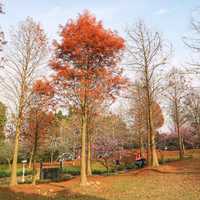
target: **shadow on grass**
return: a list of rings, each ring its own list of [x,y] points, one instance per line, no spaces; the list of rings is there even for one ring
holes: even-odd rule
[[[66,189],[57,193],[54,196],[53,194],[51,195],[45,196],[37,194],[29,194],[21,192],[15,192],[10,189],[11,188],[6,188],[2,187],[1,189],[0,187],[0,200],[106,200],[106,199],[94,196],[81,194],[79,193],[73,193],[70,191]]]

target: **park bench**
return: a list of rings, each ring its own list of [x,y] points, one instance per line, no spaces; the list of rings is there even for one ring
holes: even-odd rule
[[[47,164],[43,164],[41,161],[40,166],[40,180],[56,180],[60,178],[62,174],[62,167],[63,167],[61,162],[59,163]]]

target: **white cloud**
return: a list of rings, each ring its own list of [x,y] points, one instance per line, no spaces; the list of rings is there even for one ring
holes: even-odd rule
[[[169,10],[162,8],[158,10],[154,13],[157,15],[163,15],[168,13],[169,11]]]

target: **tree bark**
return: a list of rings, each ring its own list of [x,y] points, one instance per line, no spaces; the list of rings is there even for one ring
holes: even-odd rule
[[[30,169],[32,164],[33,156],[33,148],[30,154],[30,156],[28,168]]]
[[[36,118],[36,123],[35,138],[34,142],[33,157],[33,173],[32,184],[35,185],[36,184],[37,174],[37,169],[35,164],[36,160],[35,157],[36,157],[38,142],[38,123]]]
[[[53,161],[54,153],[54,149],[52,149],[50,157],[50,162],[52,165]]]
[[[91,137],[89,133],[87,135],[87,176],[91,176],[92,175],[91,162]]]
[[[151,166],[151,139],[148,123],[150,122],[147,122],[147,162],[148,166]]]
[[[140,134],[140,142],[139,140],[140,144],[140,153],[143,158],[145,157],[144,143],[143,139],[143,135],[140,131],[139,136]]]
[[[17,122],[16,131],[15,139],[14,150],[13,157],[12,166],[11,173],[10,186],[14,186],[17,185],[17,163],[18,157],[19,141],[20,131],[21,127],[20,129],[21,125],[21,118],[19,118]]]
[[[179,158],[181,161],[184,157],[184,153],[183,146],[182,136],[180,132],[179,116],[178,108],[178,104],[176,98],[174,103],[175,109],[175,116],[176,128],[176,132],[178,137],[179,151]]]
[[[150,127],[151,144],[151,166],[155,167],[159,166],[159,162],[158,161],[156,149],[155,136],[155,132],[153,124],[152,113],[151,104],[150,106],[150,121],[151,127],[150,125],[151,129]]]
[[[148,124],[147,122],[148,132],[148,164],[148,166],[150,162],[151,162],[151,166],[155,167],[159,166],[158,160],[157,157],[155,142],[155,136],[153,124],[152,111],[152,98],[150,92],[150,87],[148,71],[148,67],[149,66],[145,65],[145,74],[146,86],[147,106],[147,118]],[[151,151],[151,158],[149,156],[150,154]],[[145,58],[147,57],[145,56],[144,56]],[[149,160],[151,159],[151,161]]]
[[[179,143],[179,156],[180,160],[182,160],[184,156],[183,148],[182,141],[182,140],[179,127],[177,127],[178,143]]]
[[[87,128],[87,113],[88,112],[84,111],[84,115],[82,116],[82,120],[81,137],[81,165],[81,186],[86,186],[87,184],[86,167],[86,144]]]

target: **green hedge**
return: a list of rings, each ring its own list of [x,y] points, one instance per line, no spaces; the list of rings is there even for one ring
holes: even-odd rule
[[[134,163],[132,164],[126,164],[128,165],[122,164],[116,167],[115,166],[109,169],[109,173],[112,173],[116,171],[123,171],[127,169],[135,169],[137,168],[135,164]],[[66,167],[64,168],[63,168],[62,172],[65,174],[69,174],[75,176],[80,175],[80,168],[78,167]],[[96,175],[100,175],[107,174],[107,169],[104,167],[100,168],[100,167],[96,168],[93,168],[92,170],[92,174]]]
[[[76,167],[66,167],[62,169],[62,172],[66,174],[69,174],[75,176],[80,175],[80,168]]]
[[[10,171],[4,170],[1,169],[0,172],[0,178],[9,177],[10,175]]]
[[[130,164],[126,164],[126,169],[137,169],[138,167],[134,164],[136,163],[128,163]]]
[[[0,178],[9,177],[10,177],[11,173],[10,170],[4,169],[0,169]],[[22,176],[23,173],[22,169],[18,169],[17,172],[17,176]],[[32,170],[28,169],[26,169],[25,174],[26,175],[31,175],[32,174]]]
[[[65,174],[69,174],[75,176],[80,175],[80,168],[76,167],[66,167],[65,169],[64,167],[62,172]],[[96,175],[100,175],[107,174],[107,169],[103,168],[99,168],[95,169],[92,169],[92,174]],[[115,171],[115,169],[109,169],[109,173],[111,173]]]
[[[109,169],[109,173],[112,173],[116,171],[123,171],[127,169],[135,169],[136,167],[134,163],[128,164],[126,164],[126,165],[122,163],[121,165],[117,166],[113,166],[113,167]],[[80,168],[75,166],[73,167],[65,167],[62,169],[62,173],[66,175],[69,175],[76,176],[80,175]],[[94,166],[93,170],[92,168],[92,173],[95,175],[100,175],[107,174],[107,169],[104,167]],[[0,166],[0,178],[9,177],[11,175],[10,170],[9,170],[5,168],[1,168]],[[26,175],[30,175],[32,174],[32,170],[31,169],[26,169],[25,174]],[[23,172],[21,168],[17,170],[17,176],[22,176],[22,174]]]

